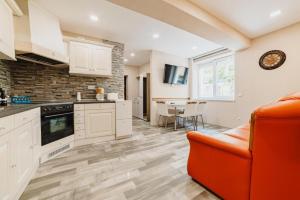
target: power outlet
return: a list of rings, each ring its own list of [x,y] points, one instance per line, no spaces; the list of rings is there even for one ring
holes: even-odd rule
[[[95,90],[96,86],[95,88],[95,85],[88,85],[88,90]]]

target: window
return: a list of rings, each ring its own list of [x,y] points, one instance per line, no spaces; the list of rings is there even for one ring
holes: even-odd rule
[[[203,99],[212,100],[234,100],[234,86],[235,88],[234,79],[234,62],[233,55],[229,56],[212,60],[205,63],[199,64],[198,77],[198,97]]]

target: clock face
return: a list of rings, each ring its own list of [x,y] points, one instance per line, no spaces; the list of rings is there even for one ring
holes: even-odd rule
[[[261,56],[260,61],[259,59],[259,64],[262,68],[266,70],[270,70],[275,69],[279,67],[285,62],[286,58],[286,57],[285,53],[279,50],[274,50],[267,52]]]

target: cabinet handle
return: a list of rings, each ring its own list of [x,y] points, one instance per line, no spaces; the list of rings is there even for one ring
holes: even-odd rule
[[[7,128],[3,127],[0,127],[0,131],[5,130]]]
[[[12,167],[10,168],[16,168],[17,165],[15,164],[10,166]]]

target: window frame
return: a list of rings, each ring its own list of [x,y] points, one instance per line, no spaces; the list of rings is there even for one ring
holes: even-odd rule
[[[228,53],[230,54],[226,54],[215,57],[201,61],[196,63],[197,67],[197,95],[198,99],[210,101],[235,101],[235,99],[236,93],[235,95],[236,89],[236,84],[235,86],[236,78],[236,71],[235,62],[235,57],[234,53]],[[234,73],[233,90],[233,96],[217,96],[216,93],[216,80],[217,62],[224,60],[229,57],[232,57],[233,63]],[[208,67],[209,63],[213,65],[213,96],[211,97],[201,97],[200,94],[200,69],[203,68]]]

